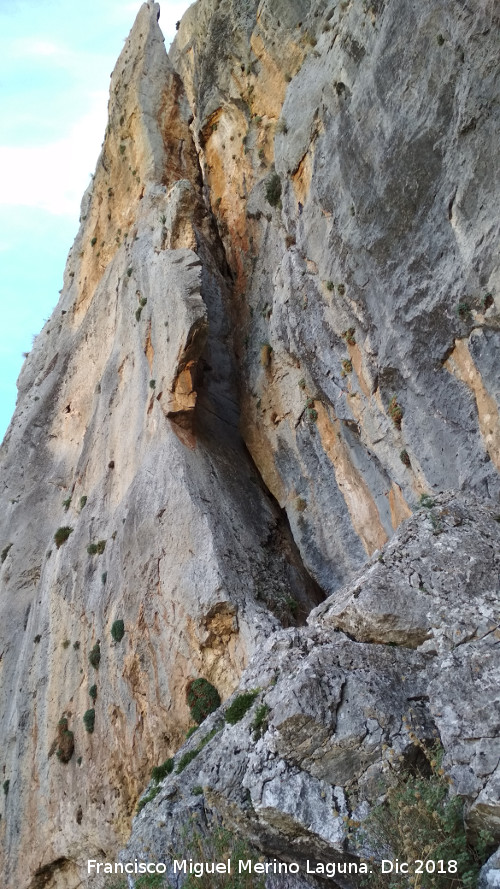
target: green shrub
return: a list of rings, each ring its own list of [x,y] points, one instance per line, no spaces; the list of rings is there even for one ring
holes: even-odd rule
[[[155,379],[151,379],[149,382],[149,387],[152,389],[154,389],[156,385],[156,381]]]
[[[3,783],[3,787],[4,795],[7,796],[9,791],[10,784],[10,780],[8,779],[6,779]]]
[[[304,411],[306,419],[309,423],[313,423],[317,421],[318,417],[318,413],[314,406],[315,402],[313,398],[308,398],[306,401],[305,411]]]
[[[334,283],[332,280],[328,280],[326,283],[326,287],[329,291],[333,291],[334,289]]]
[[[63,641],[62,646],[65,650],[66,649],[71,645],[70,640],[67,639]]]
[[[74,751],[74,736],[73,732],[69,730],[68,724],[68,720],[66,717],[62,717],[58,722],[57,731],[57,738],[55,742],[56,751],[56,755],[60,762],[67,764],[72,758]],[[53,753],[54,748],[53,746],[52,751]]]
[[[207,680],[203,678],[193,680],[189,683],[186,692],[186,700],[189,707],[192,719],[199,725],[206,717],[220,706],[221,702],[220,696],[216,688]]]
[[[103,554],[106,544],[106,540],[101,540],[96,543],[92,543],[87,546],[87,552],[91,555],[99,554]]]
[[[203,787],[200,785],[196,785],[191,789],[191,793],[194,795],[199,795],[203,794]]]
[[[346,375],[352,373],[353,369],[352,361],[349,359],[344,359],[342,362],[342,370],[344,375]]]
[[[431,508],[436,504],[432,498],[429,494],[424,493],[420,496],[419,503],[420,507],[429,509]]]
[[[197,731],[199,726],[193,726],[189,728],[186,734],[186,739],[189,739],[195,731]]]
[[[84,713],[83,720],[86,730],[89,734],[94,732],[95,718],[95,709],[93,708],[88,710]]]
[[[139,321],[140,321],[142,311],[142,307],[140,306],[136,309],[135,316],[136,320]]]
[[[71,504],[72,497],[69,497],[68,498],[64,500],[62,504],[65,509],[65,511],[68,511]]]
[[[98,685],[94,684],[90,686],[88,691],[90,696],[94,703],[95,703],[97,696],[97,686]]]
[[[242,839],[221,826],[216,824],[210,824],[208,831],[200,832],[191,825],[184,830],[184,849],[183,854],[199,861],[225,861],[231,858],[232,866],[232,874],[205,874],[202,881],[193,874],[188,875],[186,880],[183,884],[183,889],[200,889],[200,883],[203,882],[203,889],[265,889],[265,877],[259,877],[254,873],[247,871],[239,873],[239,861],[247,862],[251,859],[254,864],[258,861],[258,856],[252,848]],[[193,792],[198,789],[193,787]]]
[[[111,634],[114,641],[118,643],[122,640],[125,632],[124,626],[124,622],[121,618],[113,622],[111,629]]]
[[[233,725],[240,721],[252,706],[256,697],[259,693],[259,688],[251,691],[243,693],[237,696],[230,706],[225,710],[225,719],[229,724]]]
[[[101,643],[97,642],[90,651],[89,656],[89,661],[96,671],[99,667],[101,656],[100,648],[100,644]]]
[[[177,765],[176,773],[179,774],[197,757],[200,751],[199,749],[195,749],[187,752],[183,754],[179,761]]]
[[[265,192],[266,199],[271,206],[277,207],[280,202],[282,191],[281,181],[279,176],[277,173],[273,173],[268,179],[266,183]]]
[[[93,237],[90,242],[90,243],[93,248],[97,242],[97,237]]]
[[[372,848],[383,850],[383,857],[413,862],[417,860],[436,863],[435,872],[418,874],[392,874],[388,882],[385,876],[372,874],[368,885],[373,889],[384,886],[394,889],[475,889],[481,863],[486,859],[492,838],[481,830],[475,849],[470,845],[466,836],[463,813],[464,803],[460,797],[450,797],[448,781],[442,767],[443,750],[438,744],[428,750],[418,741],[416,742],[423,753],[423,767],[399,772],[386,794],[384,803],[374,808],[357,832],[357,838],[363,843],[367,841]],[[438,872],[437,862],[441,859],[446,863],[456,861],[456,874]]]
[[[80,643],[79,641],[75,641],[73,644],[74,651],[75,650],[79,650],[80,648]]]
[[[84,495],[80,497],[80,509],[83,509],[85,506],[87,502],[87,498],[88,499],[86,495]]]
[[[149,874],[139,877],[135,882],[135,889],[162,889],[165,885],[163,877],[159,874]]]
[[[406,449],[404,449],[400,451],[400,459],[403,464],[408,467],[410,467],[411,463],[409,455]]]
[[[73,531],[73,528],[66,526],[62,526],[57,529],[54,535],[54,540],[57,548],[59,549],[68,538]]]
[[[463,302],[458,303],[456,311],[460,319],[464,321],[471,319],[471,308],[469,303],[465,301],[461,301]]]
[[[150,801],[154,799],[161,789],[159,785],[155,785],[149,792],[146,796],[141,799],[137,804],[136,813],[139,814],[142,810]]]
[[[169,774],[173,771],[174,765],[174,760],[171,758],[169,758],[161,765],[153,768],[151,774],[151,779],[157,783],[161,781]]]

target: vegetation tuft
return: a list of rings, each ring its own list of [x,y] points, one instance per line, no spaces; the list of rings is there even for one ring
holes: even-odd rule
[[[73,528],[66,526],[62,526],[57,529],[54,535],[54,540],[57,548],[59,549],[66,541],[69,537],[72,532],[73,532]]]
[[[276,207],[280,204],[282,189],[280,177],[277,173],[273,173],[268,179],[266,183],[265,192],[266,199],[271,206]]]
[[[398,402],[396,395],[392,396],[392,397],[388,407],[388,413],[391,418],[393,422],[395,427],[399,430],[401,429],[401,424],[403,416],[403,410],[401,406]]]
[[[383,857],[412,862],[422,861],[419,873],[399,874],[382,875],[374,868],[369,883],[370,889],[467,889],[476,887],[480,867],[487,857],[493,838],[484,831],[480,831],[474,847],[469,843],[466,835],[463,815],[464,803],[459,796],[450,797],[449,783],[442,767],[443,751],[439,744],[427,749],[414,735],[414,741],[422,752],[420,769],[406,770],[396,774],[394,782],[389,788],[381,805],[375,807],[357,831],[357,840],[383,852]]]
[[[117,619],[119,620],[114,621],[111,628],[111,634],[114,641],[118,643],[122,640],[125,632],[124,625],[124,621],[121,619]]]
[[[73,732],[69,730],[68,718],[63,717],[58,721],[57,732],[57,737],[55,745],[56,749],[56,755],[60,762],[67,764],[72,758],[74,751],[74,736]]]
[[[203,678],[193,680],[189,683],[186,692],[186,700],[189,707],[192,719],[199,725],[206,717],[220,706],[221,702],[220,696],[216,688],[207,680]]]
[[[163,780],[166,776],[172,772],[174,767],[174,761],[171,757],[162,764],[153,768],[151,774],[151,778],[154,782],[158,783]]]
[[[95,724],[95,709],[88,709],[84,714],[83,719],[86,731],[89,733],[93,733]]]
[[[99,667],[101,657],[100,644],[101,643],[97,642],[90,651],[89,656],[89,661],[96,671]]]
[[[225,717],[227,723],[233,725],[240,721],[252,706],[256,697],[259,693],[260,689],[255,689],[249,692],[245,692],[237,696],[229,707],[225,710]]]

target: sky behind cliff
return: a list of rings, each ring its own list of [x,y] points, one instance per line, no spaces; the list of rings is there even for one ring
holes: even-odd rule
[[[68,0],[0,0],[0,109],[2,124],[0,136],[0,302],[2,317],[0,328],[0,441],[15,408],[16,382],[23,360],[23,352],[30,351],[33,335],[37,334],[57,303],[67,254],[78,229],[80,200],[94,170],[106,127],[109,77],[142,2],[138,0],[88,0],[78,3]],[[168,46],[175,33],[175,24],[191,3],[163,1],[160,22]]]

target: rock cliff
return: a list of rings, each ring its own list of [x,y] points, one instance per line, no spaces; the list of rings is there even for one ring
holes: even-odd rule
[[[202,829],[211,810],[239,828],[267,855],[289,860],[310,855],[354,862],[357,852],[345,824],[372,806],[390,756],[413,762],[421,746],[439,737],[453,791],[464,799],[470,835],[484,827],[500,840],[497,738],[500,446],[498,350],[500,323],[498,240],[500,174],[496,135],[500,123],[498,49],[500,14],[494,4],[392,0],[198,0],[184,16],[168,57],[158,22],[159,4],[143,3],[111,78],[108,126],[94,177],[82,202],[81,225],[67,263],[60,300],[22,368],[16,410],[1,449],[3,510],[0,519],[0,754],[4,799],[0,829],[0,873],[7,889],[74,889],[87,884],[87,858],[113,859],[128,841],[126,856],[171,855],[192,813]],[[129,828],[152,767],[177,753],[191,724],[185,689],[199,676],[216,686],[224,705],[207,719],[205,736],[220,727],[227,701],[237,690],[259,689],[262,724],[256,737],[254,708],[241,724],[216,732],[182,775],[170,778]],[[198,750],[200,729],[180,755]]]

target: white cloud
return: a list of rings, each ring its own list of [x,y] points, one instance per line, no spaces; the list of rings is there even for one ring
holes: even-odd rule
[[[57,215],[77,215],[81,197],[89,182],[89,174],[93,172],[106,126],[107,93],[93,93],[91,109],[70,131],[67,136],[54,142],[40,146],[0,146],[0,205],[36,207]]]
[[[16,58],[29,59],[38,58],[67,59],[70,54],[68,49],[51,41],[40,39],[36,37],[26,37],[11,42],[9,46],[8,52],[11,58]]]

